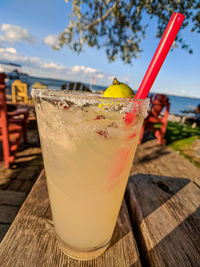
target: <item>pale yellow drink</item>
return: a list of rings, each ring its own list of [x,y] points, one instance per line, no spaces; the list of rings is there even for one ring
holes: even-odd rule
[[[130,99],[118,99],[109,100],[95,95],[73,95],[70,93],[50,91],[40,91],[34,89],[33,94],[35,101],[40,136],[51,206],[55,230],[57,234],[60,246],[65,253],[72,257],[82,259],[94,258],[103,252],[109,244],[116,222],[126,186],[136,147],[147,104],[145,101],[138,101],[138,107],[134,107],[135,113],[135,117],[132,123],[127,125],[124,120],[125,113],[133,110],[133,104],[130,105]]]

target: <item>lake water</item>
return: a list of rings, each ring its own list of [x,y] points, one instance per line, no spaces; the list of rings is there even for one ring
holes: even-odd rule
[[[191,110],[195,108],[196,106],[200,104],[200,98],[190,98],[177,96],[169,95],[168,96],[170,100],[170,113],[172,114],[181,115],[183,110]],[[70,81],[44,78],[33,77],[29,76],[28,78],[28,82],[26,81],[29,85],[29,92],[31,89],[31,85],[36,82],[42,82],[42,83],[47,85],[49,89],[56,89],[60,90],[62,85],[65,84],[67,84],[66,85],[70,83]],[[107,87],[92,85],[92,86],[89,84],[85,84],[88,88],[92,88],[93,90],[103,90]]]

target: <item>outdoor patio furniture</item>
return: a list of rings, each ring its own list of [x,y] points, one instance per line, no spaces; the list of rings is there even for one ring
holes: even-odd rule
[[[176,267],[199,266],[200,258],[200,250],[199,246],[200,228],[199,222],[200,212],[200,181],[198,179],[200,172],[195,166],[186,159],[169,148],[158,145],[154,139],[139,146],[136,155],[124,200],[121,208],[120,213],[110,245],[104,254],[93,260],[87,261],[78,261],[71,259],[63,253],[59,249],[53,227],[52,218],[44,171],[42,172],[2,241],[0,245],[0,262],[2,267],[41,266],[60,266],[125,267],[157,266],[167,267],[178,266]]]
[[[164,145],[166,144],[165,134],[167,126],[169,112],[170,106],[169,98],[165,95],[161,94],[156,94],[151,96],[150,100],[151,104],[151,108],[149,114],[145,120],[142,128],[141,131],[139,143],[141,143],[145,132],[150,132],[154,133],[154,134],[157,139],[159,144]]]
[[[68,84],[68,90],[80,91],[84,91],[91,92],[91,90],[82,83],[78,82],[72,82]]]
[[[32,89],[47,89],[47,85],[42,83],[43,82],[34,82],[36,83],[32,84]]]
[[[23,134],[24,142],[27,142],[26,127],[26,121],[28,117],[28,114],[30,107],[18,108],[17,107],[15,111],[7,112],[7,107],[5,93],[5,84],[0,84],[0,141],[2,141],[3,152],[3,156],[5,165],[5,167],[9,168],[11,163],[13,163],[15,158],[15,155],[19,145],[20,138]]]
[[[192,128],[194,128],[198,126],[200,126],[200,104],[198,105],[197,106],[197,107],[191,110],[184,110],[183,109],[182,114],[185,114],[182,117],[182,123],[191,124],[192,126]]]
[[[27,104],[31,104],[34,102],[28,94],[28,85],[25,83],[19,80],[15,80],[12,84],[11,86],[12,92],[12,102],[15,103],[19,102],[22,103]]]

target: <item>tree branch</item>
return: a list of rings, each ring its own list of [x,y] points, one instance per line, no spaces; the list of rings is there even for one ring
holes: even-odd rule
[[[105,20],[116,7],[117,5],[117,1],[116,1],[111,8],[107,10],[105,14],[96,20],[89,24],[84,27],[83,30],[87,30],[98,24],[102,21]]]

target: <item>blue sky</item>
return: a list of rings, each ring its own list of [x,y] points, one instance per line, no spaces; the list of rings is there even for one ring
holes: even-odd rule
[[[109,63],[103,49],[99,50],[92,48],[85,47],[85,51],[79,55],[72,52],[69,48],[65,47],[58,51],[53,50],[50,44],[53,44],[57,35],[64,30],[68,23],[68,15],[71,10],[71,2],[67,3],[63,0],[58,1],[54,0],[9,0],[5,1],[0,1],[0,8],[1,12],[0,21],[0,60],[6,60],[22,64],[22,70],[33,76],[47,77],[67,80],[87,82],[94,82],[99,85],[108,86],[112,81],[115,76],[121,81],[128,83],[135,91],[138,88],[158,44],[160,39],[154,38],[156,29],[155,20],[151,20],[147,31],[145,40],[142,41],[143,52],[138,59],[133,60],[133,65],[126,65],[120,59],[113,63]],[[194,53],[191,55],[184,50],[178,48],[169,53],[153,86],[151,91],[186,96],[191,96],[200,97],[200,34],[190,33],[189,28],[182,31],[184,39],[192,46]]]

